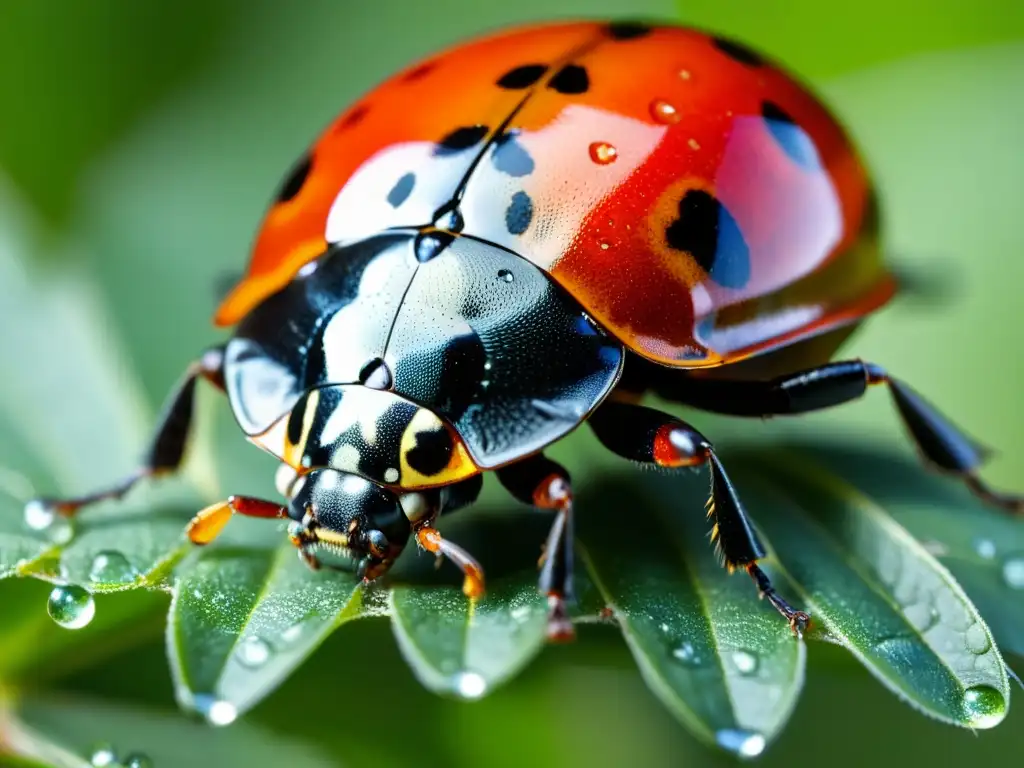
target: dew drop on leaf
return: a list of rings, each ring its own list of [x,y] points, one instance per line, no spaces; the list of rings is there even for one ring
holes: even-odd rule
[[[485,694],[487,686],[486,680],[478,673],[472,671],[464,670],[453,676],[452,681],[452,686],[455,693],[463,699],[478,699]]]
[[[153,762],[147,755],[140,753],[132,753],[125,759],[124,764],[125,768],[153,768]]]
[[[252,637],[242,642],[238,647],[237,654],[240,662],[245,666],[252,668],[260,667],[268,661],[271,655],[271,649],[268,643],[262,639],[257,637]]]
[[[117,763],[117,756],[113,746],[109,744],[100,744],[93,747],[92,751],[89,758],[89,765],[99,768],[110,766],[115,766]]]
[[[234,722],[238,714],[236,707],[231,703],[206,694],[195,695],[192,702],[195,710],[200,714],[211,724],[217,726],[226,726]]]
[[[80,629],[88,625],[95,616],[95,603],[90,592],[77,585],[56,586],[51,592],[48,599],[47,610],[50,617],[59,625],[67,629]]]
[[[25,505],[23,513],[25,524],[31,529],[37,531],[45,531],[53,524],[57,517],[55,512],[51,506],[38,500],[32,500]]]
[[[672,650],[672,655],[674,659],[688,666],[697,666],[701,664],[703,660],[697,655],[692,643],[685,642]]]
[[[763,735],[755,732],[738,729],[723,729],[716,733],[716,742],[724,749],[743,757],[756,757],[762,753],[766,745],[766,741]]]
[[[732,658],[733,662],[740,674],[747,676],[756,672],[758,667],[758,659],[756,655],[747,651],[740,650],[733,653]]]
[[[974,654],[980,655],[985,653],[990,649],[991,645],[988,635],[981,624],[975,622],[965,633],[965,643],[968,651]]]
[[[1001,693],[995,688],[984,685],[979,685],[966,690],[963,699],[963,710],[968,723],[974,728],[990,728],[1000,723],[1006,715],[1006,703]]]
[[[1002,571],[1003,577],[1007,585],[1015,589],[1024,589],[1024,557],[1018,556],[1007,559],[1004,564]]]
[[[980,538],[974,541],[974,549],[977,555],[982,558],[987,560],[992,559],[996,556],[997,551],[995,543],[989,539]]]
[[[95,583],[124,583],[134,581],[139,574],[123,554],[114,550],[98,552],[91,565],[89,575],[91,581]]]

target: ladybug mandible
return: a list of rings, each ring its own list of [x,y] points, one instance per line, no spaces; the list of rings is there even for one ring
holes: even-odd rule
[[[784,601],[756,563],[765,554],[711,441],[694,427],[636,402],[647,391],[704,410],[759,417],[819,410],[861,397],[871,385],[887,385],[908,432],[931,465],[959,477],[981,498],[1019,513],[1022,501],[990,490],[976,474],[985,452],[902,382],[870,362],[829,360],[858,323],[893,297],[896,283],[881,259],[875,196],[857,151],[828,110],[786,72],[736,42],[686,28],[595,22],[549,24],[516,29],[465,44],[404,70],[368,94],[328,127],[283,183],[258,235],[248,273],[225,300],[215,320],[234,334],[194,363],[170,401],[142,467],[116,487],[83,498],[42,502],[66,516],[94,500],[121,496],[139,479],[178,468],[185,448],[196,381],[202,377],[225,391],[244,435],[283,462],[278,484],[287,504],[236,495],[197,514],[187,531],[195,544],[211,542],[233,514],[290,520],[289,534],[302,559],[316,569],[320,547],[345,554],[367,581],[385,573],[410,540],[451,560],[464,571],[467,596],[483,593],[483,572],[473,557],[433,528],[439,514],[474,502],[488,470],[519,500],[557,513],[548,541],[539,586],[549,599],[549,637],[572,637],[565,603],[572,598],[573,496],[568,473],[541,451],[585,421],[609,451],[666,468],[707,465],[711,475],[715,540],[729,569],[742,567],[798,633],[810,618]]]

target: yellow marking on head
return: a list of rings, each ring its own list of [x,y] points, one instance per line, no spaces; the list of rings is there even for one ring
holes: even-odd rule
[[[286,463],[297,468],[303,466],[302,459],[307,452],[306,447],[319,404],[320,394],[319,390],[312,390],[306,397],[306,402],[302,420],[302,428],[298,442],[293,444],[288,440],[287,428],[285,432],[283,459]]]
[[[400,475],[397,486],[401,488],[425,488],[446,485],[471,477],[479,473],[480,469],[474,464],[463,442],[454,430],[433,413],[425,409],[418,409],[403,433],[400,445]],[[440,431],[444,431],[450,441],[452,448],[447,464],[437,473],[429,475],[422,474],[408,464],[408,455],[417,445],[419,436]]]

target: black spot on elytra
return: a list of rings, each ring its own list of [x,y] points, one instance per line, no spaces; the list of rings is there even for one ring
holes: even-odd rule
[[[589,77],[585,68],[578,65],[571,64],[562,68],[547,85],[561,94],[574,95],[585,93],[590,87]]]
[[[527,150],[519,143],[515,134],[505,134],[499,139],[491,156],[491,161],[495,168],[501,172],[514,177],[521,177],[526,176],[533,172],[535,164]]]
[[[307,152],[293,167],[288,176],[280,188],[276,198],[277,202],[286,202],[291,200],[299,194],[307,179],[312,167],[312,157]]]
[[[406,455],[406,461],[411,468],[424,476],[431,477],[441,472],[449,464],[454,448],[451,437],[442,426],[435,430],[420,432],[415,434],[416,444]]]
[[[750,263],[749,250],[736,221],[718,199],[704,190],[691,189],[686,192],[679,204],[679,217],[666,229],[666,241],[671,248],[688,253],[717,284],[730,288],[740,288],[748,282],[750,275]]]
[[[364,120],[369,111],[369,107],[365,105],[360,105],[354,109],[337,124],[333,130],[335,133],[344,131],[352,128],[356,126]]]
[[[713,45],[732,59],[747,66],[756,67],[764,65],[764,58],[758,53],[744,45],[735,41],[720,37],[711,38]]]
[[[470,148],[481,142],[487,135],[489,129],[484,125],[460,127],[443,138],[434,149],[434,156],[444,156],[454,154]]]
[[[633,22],[624,21],[620,22],[613,22],[608,27],[609,34],[614,40],[623,41],[637,39],[646,36],[652,32],[651,26],[638,22]]]
[[[431,232],[420,234],[416,239],[414,246],[415,255],[418,261],[422,263],[428,262],[442,253],[455,240],[455,235],[447,232]]]
[[[502,88],[510,90],[520,90],[528,88],[538,82],[548,70],[548,66],[541,64],[531,64],[518,67],[506,73],[497,81],[497,85]]]
[[[763,101],[761,111],[767,126],[773,137],[787,155],[796,163],[807,169],[819,169],[821,164],[817,149],[809,135],[797,125],[795,120],[778,105],[770,101]]]
[[[513,196],[505,215],[506,227],[510,234],[521,235],[526,232],[530,225],[533,215],[533,201],[526,192],[520,191]]]
[[[414,69],[410,70],[407,74],[403,76],[402,81],[407,83],[417,81],[425,77],[433,71],[436,67],[437,63],[432,61],[421,64]]]
[[[408,198],[412,192],[415,184],[415,174],[411,173],[407,173],[398,180],[387,196],[387,200],[392,207],[397,208],[401,206]]]

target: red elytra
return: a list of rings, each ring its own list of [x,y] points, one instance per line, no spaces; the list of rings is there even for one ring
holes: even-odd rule
[[[856,150],[838,122],[810,91],[779,67],[737,43],[687,28],[566,22],[518,28],[460,45],[433,59],[414,64],[371,91],[326,129],[284,184],[257,237],[248,273],[222,304],[215,319],[220,326],[234,324],[334,243],[353,242],[387,229],[431,224],[506,247],[544,269],[614,336],[643,357],[675,367],[698,368],[730,363],[850,324],[883,305],[894,294],[895,282],[880,258],[872,186]],[[444,205],[457,198],[457,215]]]

